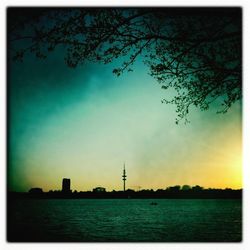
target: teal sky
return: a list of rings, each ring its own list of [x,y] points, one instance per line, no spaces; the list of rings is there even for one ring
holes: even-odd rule
[[[11,63],[9,74],[9,144],[8,185],[10,190],[21,191],[27,191],[32,187],[41,187],[44,191],[61,189],[62,178],[66,177],[71,179],[73,190],[90,190],[97,186],[103,186],[110,190],[122,190],[122,169],[125,160],[128,178],[126,187],[135,189],[139,186],[146,189],[150,188],[156,189],[179,184],[200,185],[206,187],[223,187],[241,188],[241,103],[237,103],[225,114],[216,115],[216,108],[212,106],[208,111],[202,112],[194,108],[189,116],[190,124],[175,125],[175,106],[161,103],[161,99],[174,94],[160,88],[158,84],[148,73],[148,69],[140,62],[134,65],[134,72],[126,73],[119,77],[112,74],[115,63],[109,65],[87,64],[74,69],[68,68],[63,61],[63,54],[58,50],[45,60],[38,60],[31,56],[26,57],[23,63]]]

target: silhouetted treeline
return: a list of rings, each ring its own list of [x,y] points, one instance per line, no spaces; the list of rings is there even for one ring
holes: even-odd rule
[[[65,193],[61,191],[55,191],[43,192],[37,188],[37,192],[33,190],[33,191],[28,193],[14,192],[9,192],[8,198],[28,198],[26,199],[35,198],[46,199],[50,198],[55,199],[59,198],[78,199],[86,198],[90,199],[95,198],[95,199],[102,198],[109,198],[113,199],[118,198],[130,198],[134,199],[137,198],[141,199],[150,198],[155,198],[184,199],[242,199],[242,189],[234,190],[229,188],[225,189],[205,189],[199,186],[197,186],[190,188],[183,186],[181,189],[179,185],[165,189],[159,189],[155,191],[151,189],[152,190],[145,190],[135,191],[131,189],[126,190],[125,192],[121,191],[101,192],[94,192],[88,191],[84,192],[80,191],[80,192],[75,191],[71,193]]]

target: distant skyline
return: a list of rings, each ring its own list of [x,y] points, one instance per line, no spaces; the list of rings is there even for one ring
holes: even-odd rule
[[[31,56],[26,57],[23,63],[10,63],[9,86],[9,162],[8,168],[9,190],[26,191],[31,187],[36,186],[43,187],[45,191],[60,187],[62,177],[69,177],[72,181],[72,189],[83,190],[89,190],[96,186],[103,186],[108,190],[122,190],[123,184],[121,179],[123,164],[126,160],[127,180],[127,187],[139,186],[150,189],[156,189],[178,184],[199,185],[206,187],[230,188],[242,188],[242,153],[241,102],[236,103],[226,114],[217,114],[213,106],[205,113],[194,109],[189,116],[191,123],[175,125],[176,114],[174,105],[161,104],[161,99],[172,93],[161,89],[155,80],[149,76],[146,68],[140,63],[136,63],[134,72],[126,73],[119,77],[113,76],[112,71],[113,65],[87,64],[71,70],[64,64],[62,52],[58,50],[45,60],[39,60]]]

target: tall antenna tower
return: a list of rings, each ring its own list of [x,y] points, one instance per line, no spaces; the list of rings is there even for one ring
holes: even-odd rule
[[[123,185],[124,183],[123,188],[124,193],[126,189],[126,187],[125,185],[127,184],[125,184],[126,180],[127,175],[126,177],[125,163],[124,163],[123,176],[122,174],[123,180],[122,178],[123,182]]]

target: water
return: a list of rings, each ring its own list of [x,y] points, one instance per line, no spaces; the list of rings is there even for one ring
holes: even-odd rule
[[[48,199],[46,200],[16,200],[11,203],[8,208],[8,241],[14,241],[63,242],[67,241],[72,242],[233,242],[241,241],[242,227],[242,208],[241,200],[234,200],[168,199],[66,199]],[[150,205],[151,202],[157,202],[157,205]]]

